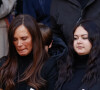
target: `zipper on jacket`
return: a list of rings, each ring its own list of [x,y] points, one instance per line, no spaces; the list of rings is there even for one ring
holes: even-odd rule
[[[79,23],[82,18],[81,16],[76,23],[77,25]]]
[[[76,24],[77,24],[81,21],[83,16],[83,12],[85,8],[81,9],[81,15],[77,21]]]
[[[77,21],[76,24],[78,24],[82,19],[84,10],[85,10],[88,5],[88,2],[85,7],[81,9],[81,15]]]
[[[83,13],[83,8],[81,11],[81,15],[77,21],[76,24],[77,24],[81,21]]]

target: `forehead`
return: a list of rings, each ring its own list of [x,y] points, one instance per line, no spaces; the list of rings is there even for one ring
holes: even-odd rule
[[[21,36],[30,35],[29,31],[28,30],[24,25],[21,25],[15,30],[14,37]]]
[[[78,26],[75,31],[74,34],[75,35],[81,35],[88,34],[88,33],[82,26]]]

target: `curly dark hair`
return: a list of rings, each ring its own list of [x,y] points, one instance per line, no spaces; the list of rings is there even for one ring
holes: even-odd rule
[[[57,79],[55,90],[61,90],[61,88],[64,82],[66,81],[68,82],[73,76],[74,75],[73,70],[74,68],[73,67],[74,63],[75,59],[74,61],[74,56],[75,52],[73,48],[74,34],[75,31],[77,27],[81,25],[88,33],[88,38],[90,42],[92,45],[91,52],[90,50],[89,57],[87,63],[87,70],[82,80],[83,83],[88,83],[90,88],[97,80],[98,76],[99,73],[98,68],[100,68],[99,63],[100,65],[100,56],[99,58],[100,52],[100,30],[98,26],[91,20],[85,20],[83,21],[82,21],[76,25],[73,31],[72,36],[69,43],[68,44],[68,51],[67,56],[65,60],[60,60],[59,63],[58,68],[59,66],[59,72],[58,81]]]

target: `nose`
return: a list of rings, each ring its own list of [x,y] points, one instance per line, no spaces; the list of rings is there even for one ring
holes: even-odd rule
[[[20,40],[18,40],[17,46],[22,46],[22,41]]]
[[[82,43],[82,39],[80,37],[77,41],[77,43]]]

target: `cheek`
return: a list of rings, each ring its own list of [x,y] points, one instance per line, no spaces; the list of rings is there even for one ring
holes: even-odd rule
[[[13,42],[13,44],[15,47],[16,49],[17,47],[17,42]]]
[[[74,40],[73,44],[73,48],[75,52],[77,52],[76,43]]]
[[[92,47],[92,46],[93,45],[90,44],[86,45],[87,50],[90,52],[90,51]]]
[[[74,50],[76,46],[76,42],[74,40],[73,45]]]
[[[84,42],[85,47],[91,49],[92,48],[92,44],[88,41],[86,42]]]
[[[89,41],[84,43],[87,43],[85,44],[85,48],[87,52],[88,53],[89,53],[92,47],[92,45]]]
[[[27,48],[31,50],[32,50],[32,41],[28,41],[26,44]]]

